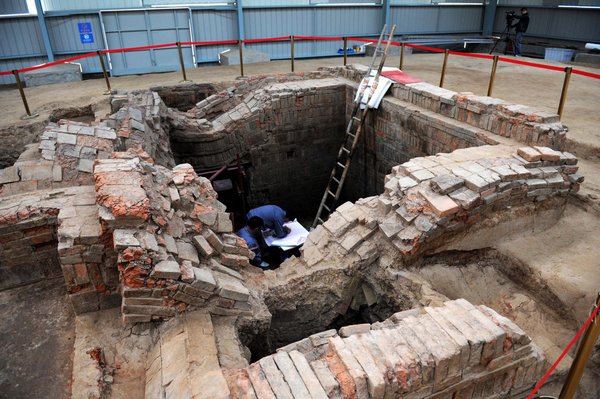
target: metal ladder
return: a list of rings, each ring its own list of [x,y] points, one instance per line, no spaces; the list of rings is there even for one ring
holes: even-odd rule
[[[363,127],[365,121],[370,109],[368,103],[377,86],[381,73],[387,57],[388,49],[393,38],[396,25],[393,25],[389,34],[386,35],[387,25],[384,25],[378,41],[368,70],[359,87],[357,99],[354,104],[351,116],[347,126],[344,140],[338,153],[336,162],[333,168],[326,188],[317,213],[312,225],[312,228],[325,221],[328,215],[332,213],[335,205],[341,193],[351,161],[357,146]],[[381,59],[375,75],[369,88],[369,80],[376,60],[381,54]],[[366,89],[368,89],[368,97],[363,111],[360,106]],[[387,37],[387,42],[383,51],[380,47],[384,37]]]

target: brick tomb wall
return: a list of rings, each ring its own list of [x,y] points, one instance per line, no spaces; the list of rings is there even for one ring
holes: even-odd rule
[[[236,159],[238,154],[250,163],[248,200],[254,205],[270,202],[278,203],[288,209],[300,212],[317,207],[345,128],[344,112],[346,91],[345,82],[337,79],[315,79],[272,84],[250,93],[238,104],[212,121],[203,120],[204,131],[196,125],[194,132],[191,120],[172,120],[176,127],[171,132],[175,157],[182,162],[188,162],[197,169],[222,166]],[[213,96],[204,101],[208,103],[218,96]]]
[[[47,278],[60,277],[61,273],[57,249],[57,209],[24,209],[19,212],[9,208],[0,210],[0,290],[34,282]]]

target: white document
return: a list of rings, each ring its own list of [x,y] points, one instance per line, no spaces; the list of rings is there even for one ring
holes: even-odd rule
[[[296,220],[292,222],[285,223],[284,226],[289,227],[291,231],[286,237],[280,238],[270,237],[266,237],[265,240],[266,244],[270,246],[276,246],[281,247],[285,250],[293,248],[303,244],[308,236],[309,232],[298,222]]]
[[[370,78],[363,78],[360,84],[355,97],[355,102],[360,101],[361,110],[367,107],[372,108],[377,108],[385,95],[393,83],[393,81],[380,75],[377,85],[373,88],[374,82],[374,76],[377,72],[372,70]],[[390,68],[384,67],[384,71],[391,70],[399,70],[396,68]]]

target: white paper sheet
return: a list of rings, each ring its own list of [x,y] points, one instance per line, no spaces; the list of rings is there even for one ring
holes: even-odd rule
[[[293,248],[303,244],[308,236],[309,232],[297,221],[294,221],[283,224],[287,227],[292,231],[285,237],[281,238],[270,237],[266,237],[265,240],[266,244],[270,246],[275,246],[282,247],[284,250]]]

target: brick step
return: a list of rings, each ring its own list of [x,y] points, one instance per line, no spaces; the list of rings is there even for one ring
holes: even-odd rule
[[[149,354],[146,364],[146,382],[145,399],[151,399],[160,398],[169,399],[192,398],[196,399],[229,398],[229,390],[220,367],[212,320],[209,314],[200,312],[189,312],[167,322],[161,327],[155,344]]]

